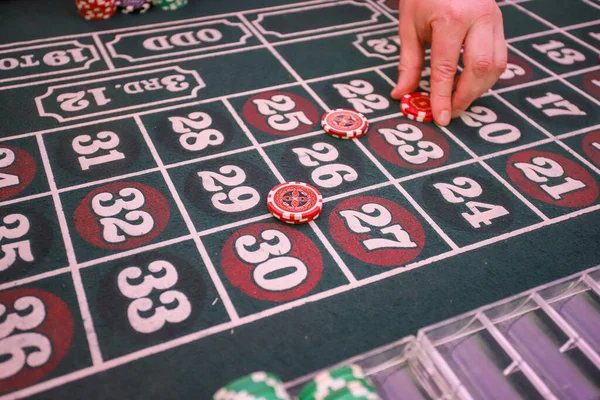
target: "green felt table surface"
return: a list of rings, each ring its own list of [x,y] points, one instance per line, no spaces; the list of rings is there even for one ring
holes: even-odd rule
[[[396,79],[400,45],[397,34],[397,1],[387,0],[193,0],[181,10],[116,16],[104,21],[84,21],[72,1],[2,0],[0,8],[0,332],[0,398],[207,399],[228,381],[256,370],[272,371],[288,381],[413,333],[423,327],[600,263],[600,66],[600,5],[594,0],[533,0],[500,2],[509,50],[509,67],[492,90],[446,128],[407,120],[389,94]],[[305,181],[319,188],[325,200],[323,214],[313,223],[292,227],[270,217],[265,195],[282,181]],[[321,130],[320,119],[325,110],[352,107],[369,117],[369,134],[355,141],[332,139]],[[420,89],[429,90],[429,57],[427,53]]]

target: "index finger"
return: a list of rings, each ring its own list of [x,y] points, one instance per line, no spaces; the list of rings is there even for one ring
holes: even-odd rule
[[[451,105],[453,85],[461,50],[467,31],[460,24],[442,23],[432,24],[431,67],[431,103],[434,120],[441,125],[447,125],[451,120],[452,103]]]

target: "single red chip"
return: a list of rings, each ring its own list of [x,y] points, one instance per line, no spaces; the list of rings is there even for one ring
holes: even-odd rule
[[[309,222],[317,218],[321,212],[323,207],[323,199],[321,193],[315,188],[308,184],[300,182],[286,182],[274,187],[269,193],[267,197],[267,206],[272,215],[278,219],[288,223],[292,223],[296,224]]]
[[[408,118],[420,122],[432,122],[433,120],[429,93],[423,92],[418,92],[404,95],[401,100],[401,112]]]
[[[356,111],[348,109],[335,109],[324,114],[321,120],[321,124],[325,132],[336,138],[348,139],[352,139],[360,137],[366,134],[369,126],[368,119],[362,114]]]

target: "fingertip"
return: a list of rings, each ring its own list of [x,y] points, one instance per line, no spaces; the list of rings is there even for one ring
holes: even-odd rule
[[[449,111],[447,110],[442,110],[439,115],[439,116],[436,121],[437,124],[441,126],[446,126],[450,123],[451,117],[451,115]]]
[[[399,84],[391,90],[390,96],[395,100],[400,100],[404,93],[402,93],[402,89]]]
[[[456,109],[452,111],[452,119],[460,117],[464,112],[464,110]]]

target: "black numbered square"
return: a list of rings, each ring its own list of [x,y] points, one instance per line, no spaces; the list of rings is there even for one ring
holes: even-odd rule
[[[221,101],[151,114],[142,117],[146,129],[160,155],[162,160],[166,165],[190,159],[202,157],[236,149],[252,144]]]
[[[204,265],[201,261],[195,245],[190,241],[120,259],[115,261],[82,269],[81,274],[92,316],[95,322],[96,332],[104,358],[109,359],[141,349],[230,320]]]
[[[113,177],[156,167],[156,165],[141,134],[133,118],[111,122],[101,123],[45,135],[44,140],[58,188],[64,188],[84,183]]]
[[[540,125],[553,135],[557,135],[593,126],[600,123],[600,115],[597,104],[559,81],[555,81],[520,89],[500,94],[507,100],[527,116]]]
[[[2,142],[0,144],[0,201],[10,200],[16,198],[45,192],[49,190],[47,179],[42,164],[38,145],[34,136],[20,139]]]
[[[598,56],[597,52],[564,35],[556,33],[512,43],[513,46],[522,51],[549,69],[558,74],[562,74],[595,66],[598,64]]]
[[[246,126],[259,142],[264,142],[277,140],[321,130],[321,118],[324,111],[314,102],[308,93],[301,86],[288,88],[260,93],[247,97],[234,98],[230,100]]]
[[[423,206],[425,211],[457,245],[463,246],[478,242],[508,232],[522,228],[541,221],[540,217],[530,210],[499,181],[480,166],[476,164],[461,167],[408,181],[402,184],[419,204]]]
[[[198,231],[204,230],[269,213],[265,202],[270,189],[279,183],[257,151],[251,150],[246,152],[169,169],[169,173]]]
[[[129,250],[149,244],[189,234],[165,183],[158,172],[137,177],[133,180],[125,180],[61,193],[62,202],[78,261],[90,260],[121,251]]]
[[[333,195],[378,183],[386,181],[385,177],[367,157],[353,141],[337,139],[324,133],[312,137],[265,147],[265,151],[276,167],[281,173],[286,181],[299,181],[311,184],[321,191],[324,197]]]
[[[391,88],[390,83],[374,72],[369,72],[358,75],[347,76],[331,80],[315,82],[310,84],[317,94],[331,109],[342,108],[352,109],[363,114],[368,118],[374,118],[397,113],[399,112],[399,102],[391,99],[389,95]]]
[[[527,198],[535,206],[548,217],[560,216],[598,203],[599,192],[598,175],[556,143],[551,143],[534,148],[520,151],[509,155],[491,159],[488,162],[492,167]]]
[[[396,178],[411,175],[422,171],[465,160],[471,157],[451,140],[434,124],[428,124],[412,121],[405,118],[395,118],[374,123],[369,129],[365,142],[370,150],[380,161],[389,172]]]
[[[480,156],[537,141],[548,137],[541,132],[499,100],[491,96],[478,98],[460,117],[453,120],[447,128],[470,149]]]
[[[52,197],[48,196],[15,204],[0,208],[0,282],[5,282],[50,271],[62,267],[68,266],[66,253]]]

